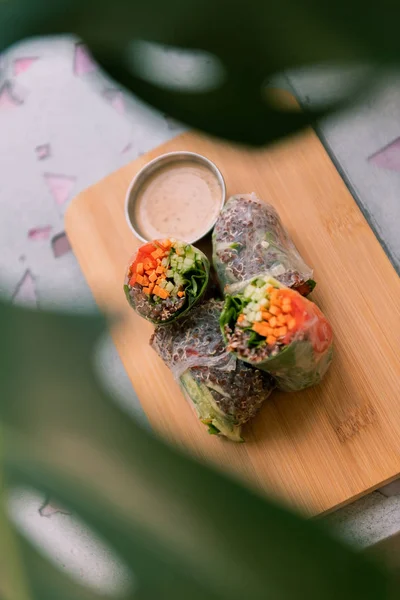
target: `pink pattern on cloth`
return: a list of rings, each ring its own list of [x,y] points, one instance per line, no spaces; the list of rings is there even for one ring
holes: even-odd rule
[[[172,131],[177,130],[180,128],[180,124],[176,121],[167,115],[165,113],[164,118],[167,124],[168,129]]]
[[[379,167],[390,170],[400,171],[400,137],[389,144],[369,157],[368,160],[371,163]]]
[[[35,240],[46,240],[50,237],[51,229],[52,231],[52,226],[48,225],[46,226],[33,228],[28,231],[28,239]]]
[[[18,98],[14,95],[11,83],[7,80],[0,89],[0,108],[13,108],[22,104],[24,102]]]
[[[54,257],[58,258],[70,252],[71,250],[71,246],[65,232],[61,232],[63,233],[58,234],[52,238],[51,243],[53,251]]]
[[[46,143],[47,144],[43,144],[36,146],[35,151],[39,160],[43,160],[49,157],[51,153],[51,148],[50,144]]]
[[[75,75],[79,76],[87,74],[93,72],[98,68],[87,48],[83,43],[76,43],[75,47],[73,63],[73,71]]]
[[[13,61],[13,70],[14,76],[17,76],[26,71],[32,66],[32,64],[38,60],[38,57],[21,57],[23,58],[18,58]]]
[[[123,93],[119,90],[113,89],[106,89],[103,93],[104,97],[108,100],[115,110],[121,115],[125,113],[125,105]]]
[[[37,297],[35,282],[33,277],[29,269],[25,271],[25,272],[22,278],[19,282],[14,293],[12,300],[13,303],[32,307],[37,307],[38,302]]]
[[[75,183],[75,177],[48,173],[44,173],[44,178],[48,186],[50,191],[58,205],[63,205],[68,199],[71,191]]]
[[[124,154],[128,152],[132,149],[132,143],[130,142],[122,149],[121,154]]]

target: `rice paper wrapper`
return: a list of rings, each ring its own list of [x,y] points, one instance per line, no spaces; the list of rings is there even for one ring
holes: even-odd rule
[[[259,200],[255,194],[241,194],[230,197],[220,214],[213,232],[213,262],[224,294],[233,294],[244,288],[253,277],[269,274],[287,287],[296,289],[304,295],[310,293],[316,284],[312,279],[313,271],[302,259],[274,207]]]
[[[238,336],[229,336],[228,331],[234,331],[233,327],[242,298],[241,294],[227,297],[220,321],[222,333],[228,349],[240,360],[245,361],[258,369],[268,372],[276,381],[278,388],[285,391],[298,391],[316,385],[321,382],[331,363],[333,355],[333,335],[331,325],[322,312],[315,303],[301,296],[293,290],[288,291],[296,297],[303,307],[303,321],[299,330],[294,333],[290,343],[281,346],[275,355],[267,355],[267,345],[262,346],[251,346],[252,331],[248,331]]]
[[[208,285],[210,273],[210,263],[206,255],[199,249],[189,244],[185,244],[185,248],[190,248],[194,255],[199,257],[199,259],[191,270],[183,274],[185,296],[181,298],[154,299],[153,294],[145,295],[137,284],[133,286],[129,285],[131,272],[130,271],[130,266],[135,263],[143,247],[148,245],[148,243],[139,247],[129,262],[125,275],[124,284],[124,291],[128,302],[133,309],[141,316],[155,325],[165,325],[179,319],[188,313],[204,296]],[[162,242],[161,240],[154,240],[155,244]]]
[[[219,320],[223,302],[210,300],[194,308],[186,318],[166,327],[157,327],[149,343],[173,373],[185,396],[193,406],[199,419],[208,427],[209,433],[223,435],[233,441],[243,441],[241,435],[241,426],[253,417],[270,394],[275,385],[272,378],[266,373],[254,369],[227,352],[220,329]]]

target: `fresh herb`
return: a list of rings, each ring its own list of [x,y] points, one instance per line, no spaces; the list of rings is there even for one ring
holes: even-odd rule
[[[123,287],[124,287],[124,292],[129,303],[131,302],[131,299],[129,291],[129,287],[126,283]]]
[[[243,308],[248,304],[249,300],[244,298],[239,295],[234,296],[227,296],[225,302],[224,308],[223,308],[220,319],[220,324],[221,330],[224,336],[224,329],[227,324],[233,330],[237,320],[238,315],[242,312]]]
[[[218,435],[220,434],[220,430],[212,424],[209,424],[208,427],[208,433],[211,435]]]
[[[197,268],[193,268],[185,273],[185,278],[183,281],[183,285],[186,293],[188,297],[189,305],[190,305],[197,299],[198,295],[203,293],[207,282],[207,274],[203,269]]]
[[[309,293],[311,293],[313,291],[317,284],[315,280],[311,279],[309,279],[305,282],[309,289]]]
[[[275,239],[275,237],[272,232],[267,232],[265,235],[265,242],[266,240],[269,244],[274,245]]]
[[[248,345],[253,348],[257,348],[265,344],[265,337],[260,336],[257,332],[253,331],[251,328],[247,328],[250,333],[248,340]]]

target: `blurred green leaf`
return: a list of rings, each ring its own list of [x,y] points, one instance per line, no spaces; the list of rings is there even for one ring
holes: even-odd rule
[[[28,590],[28,584],[25,570],[21,565],[21,556],[20,549],[17,544],[13,529],[8,519],[5,503],[5,492],[6,488],[3,476],[2,454],[3,444],[2,428],[0,426],[0,596],[1,600],[32,600]]]
[[[139,96],[159,109],[192,126],[228,139],[255,144],[262,144],[294,132],[331,111],[342,107],[343,103],[333,102],[322,111],[314,110],[303,113],[282,110],[270,104],[264,93],[265,82],[286,70],[308,65],[362,61],[397,62],[400,56],[400,44],[395,16],[400,9],[388,0],[382,0],[377,11],[372,11],[360,0],[341,0],[328,4],[313,0],[283,0],[276,2],[261,0],[248,0],[245,5],[227,0],[142,0],[99,0],[94,4],[88,0],[11,0],[3,0],[0,5],[0,49],[31,35],[74,32],[88,44],[96,58],[112,76]],[[134,43],[140,40],[162,44],[175,48],[204,50],[217,58],[225,70],[225,80],[215,89],[196,93],[166,89],[146,78],[138,71],[132,58]]]
[[[2,372],[0,379],[0,413],[5,433],[5,465],[9,484],[30,485],[49,494],[82,518],[112,546],[134,573],[141,598],[211,600],[308,599],[375,600],[388,598],[391,580],[387,573],[326,533],[318,522],[306,521],[250,491],[234,481],[184,455],[141,428],[117,407],[98,386],[92,371],[92,347],[103,325],[100,318],[32,312],[2,304],[0,308],[0,356]]]

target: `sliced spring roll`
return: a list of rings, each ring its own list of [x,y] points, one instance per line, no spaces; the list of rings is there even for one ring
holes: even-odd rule
[[[316,305],[295,291],[284,286],[272,277],[254,278],[246,287],[243,292],[226,298],[220,322],[222,331],[228,351],[232,352],[240,359],[271,374],[276,380],[279,388],[288,391],[300,390],[319,383],[326,372],[332,360],[332,330],[328,321]]]
[[[312,279],[312,269],[306,265],[298,252],[274,207],[259,200],[255,194],[233,195],[225,205],[219,216],[213,232],[213,262],[224,294],[234,294],[244,286],[254,276],[269,274],[286,286],[295,289],[304,296],[310,293],[316,284]]]
[[[181,317],[199,301],[206,289],[209,277],[210,266],[207,257],[194,246],[172,239],[156,240],[145,244],[140,247],[130,263],[125,278],[124,290],[128,301],[138,314],[155,324],[166,324]]]
[[[199,418],[208,428],[209,433],[224,436],[233,441],[243,441],[241,435],[241,426],[254,416],[275,385],[272,378],[268,374],[250,367],[227,352],[221,333],[219,322],[223,301],[210,300],[195,307],[185,318],[174,323],[167,327],[157,327],[149,342],[170,369],[179,383],[186,397],[194,407]]]

